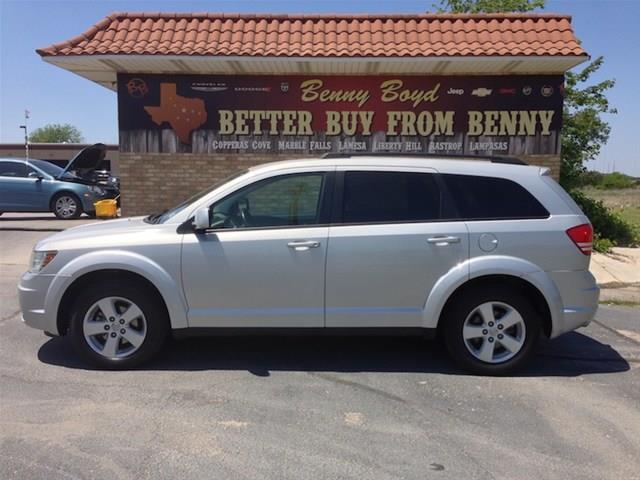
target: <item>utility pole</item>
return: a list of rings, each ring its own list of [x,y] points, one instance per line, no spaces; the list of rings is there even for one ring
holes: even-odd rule
[[[20,125],[20,128],[24,130],[24,134],[25,154],[25,159],[28,164],[29,156],[29,151],[28,132],[28,128],[27,121],[30,117],[30,111],[25,109],[24,114],[24,125]]]

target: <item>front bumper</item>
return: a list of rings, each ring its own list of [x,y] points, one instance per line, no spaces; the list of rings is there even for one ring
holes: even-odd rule
[[[45,306],[46,297],[49,287],[55,276],[51,274],[34,274],[27,271],[21,278],[18,288],[19,301],[22,313],[22,320],[28,326],[54,334],[59,334],[57,326],[56,316],[56,312],[46,311]]]
[[[94,212],[95,208],[94,203],[101,200],[116,198],[112,191],[106,190],[103,194],[99,194],[91,192],[85,192],[82,196],[81,200],[83,209],[83,211],[88,212]]]

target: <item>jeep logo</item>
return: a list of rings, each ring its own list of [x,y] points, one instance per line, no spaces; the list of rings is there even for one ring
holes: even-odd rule
[[[464,93],[464,89],[458,88],[460,89],[450,88],[446,93],[450,95],[463,95]]]

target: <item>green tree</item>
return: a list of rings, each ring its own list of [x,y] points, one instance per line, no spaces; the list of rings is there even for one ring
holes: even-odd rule
[[[528,12],[540,8],[544,8],[545,0],[440,0],[439,8],[436,4],[440,12],[462,13],[487,13],[510,12]]]
[[[606,80],[590,85],[585,85],[593,74],[601,67],[604,61],[603,57],[599,57],[579,72],[567,72],[565,83],[565,95],[563,115],[562,142],[560,182],[566,190],[570,190],[579,185],[579,176],[585,170],[584,163],[596,157],[604,144],[608,141],[610,130],[609,124],[602,118],[602,114],[613,114],[617,111],[610,106],[606,94],[615,84],[615,80]]]
[[[36,129],[29,135],[29,141],[33,143],[82,143],[84,139],[80,131],[75,126],[68,124],[48,124],[44,126]]]
[[[593,84],[589,84],[590,77],[601,68],[604,61],[603,57],[599,57],[579,72],[567,72],[565,78],[565,96],[563,114],[563,120],[560,182],[566,190],[570,190],[578,186],[581,173],[585,170],[584,163],[596,157],[600,153],[601,147],[609,140],[610,126],[602,116],[604,114],[613,114],[617,111],[610,106],[606,94],[615,84],[615,80],[606,80]],[[545,6],[545,0],[440,0],[440,11],[459,13],[526,12]]]
[[[640,235],[630,224],[599,202],[588,197],[578,189],[581,175],[585,170],[584,163],[598,155],[602,146],[609,140],[610,126],[602,116],[604,114],[615,114],[616,110],[610,106],[606,94],[615,84],[615,80],[606,80],[593,84],[589,82],[592,75],[600,69],[604,62],[603,57],[599,57],[579,72],[567,72],[565,79],[565,97],[563,109],[563,120],[560,183],[569,192],[592,222],[596,233],[595,248],[605,251],[613,244],[624,245],[633,245],[640,242]],[[545,6],[545,0],[440,0],[439,12],[464,13],[528,12]]]

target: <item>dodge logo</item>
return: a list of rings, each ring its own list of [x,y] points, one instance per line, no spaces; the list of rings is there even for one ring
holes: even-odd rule
[[[145,81],[139,78],[132,78],[127,84],[127,90],[130,96],[135,98],[139,98],[143,97],[147,94],[149,90],[147,85]]]

